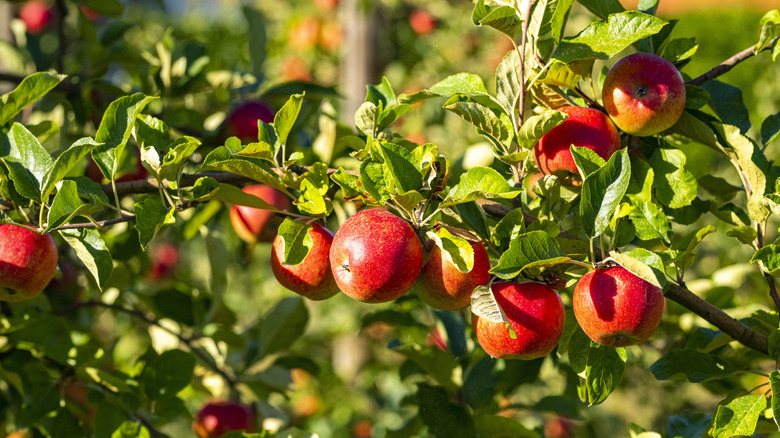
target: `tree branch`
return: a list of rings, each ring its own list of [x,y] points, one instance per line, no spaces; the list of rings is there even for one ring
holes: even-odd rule
[[[753,50],[752,46],[734,55],[705,73],[687,82],[686,84],[695,85],[700,85],[704,83],[728,72],[738,64],[757,54]],[[768,45],[759,52],[770,49],[777,41],[779,37],[775,37]]]

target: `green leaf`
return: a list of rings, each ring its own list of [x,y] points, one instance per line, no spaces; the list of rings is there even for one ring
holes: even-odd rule
[[[350,174],[342,168],[340,168],[330,176],[332,180],[341,187],[342,193],[345,199],[349,200],[360,196],[365,192],[359,183],[360,177],[355,175]]]
[[[246,37],[249,50],[251,65],[251,73],[258,77],[262,76],[264,70],[263,68],[267,52],[268,38],[266,27],[268,20],[258,9],[249,6],[245,6],[241,8],[248,24],[248,31]]]
[[[751,125],[747,108],[744,102],[742,92],[738,87],[715,80],[710,80],[701,85],[710,95],[716,113],[723,122],[739,127],[740,132],[745,133],[750,129]]]
[[[37,72],[24,78],[14,90],[0,97],[0,125],[5,125],[26,107],[34,103],[58,85],[67,75],[62,75],[45,72]]]
[[[129,420],[125,421],[112,433],[111,438],[148,438],[151,436],[149,430],[143,425]]]
[[[470,96],[488,95],[488,92],[481,77],[475,74],[465,72],[452,75],[433,85],[430,89],[431,92],[435,93],[439,96],[447,97],[448,98],[456,94],[462,94]]]
[[[440,227],[435,231],[429,231],[426,235],[432,239],[440,249],[444,258],[454,265],[461,272],[466,273],[472,270],[474,262],[474,251],[469,241],[459,236],[453,234],[448,231],[446,227]]]
[[[84,203],[79,196],[79,189],[75,180],[63,180],[61,185],[53,201],[50,209],[48,213],[46,228],[45,232],[48,232],[55,228],[59,227],[68,222],[74,217],[78,215],[88,215],[103,208],[103,206],[94,197],[90,199],[90,203]]]
[[[479,0],[475,6],[472,15],[472,20],[475,25],[480,26],[489,26],[512,38],[522,29],[522,19],[516,9],[510,6],[503,5],[495,7],[487,6],[484,0]]]
[[[183,136],[171,143],[170,148],[164,156],[160,165],[159,173],[160,178],[168,180],[174,187],[178,187],[178,182],[184,168],[191,159],[192,155],[201,145],[200,140],[187,136]]]
[[[23,125],[15,122],[0,144],[0,159],[5,161],[15,188],[19,194],[35,201],[42,201],[42,187],[47,176],[53,168],[53,160],[49,154],[38,141],[36,137]]]
[[[551,32],[553,39],[556,44],[560,43],[564,33],[567,17],[572,6],[573,6],[574,0],[557,0],[555,10],[551,19]]]
[[[41,201],[46,201],[57,183],[63,179],[73,167],[88,155],[94,148],[101,144],[95,142],[92,138],[84,137],[74,143],[54,160],[51,171],[47,174],[43,184]]]
[[[773,276],[780,277],[780,246],[774,244],[770,244],[761,248],[755,252],[750,261],[752,263],[759,263],[762,269]]]
[[[609,225],[610,218],[620,203],[627,190],[630,178],[631,168],[629,157],[625,148],[613,154],[603,167],[584,180],[581,195],[580,214],[584,230],[589,237],[593,238],[603,233]]]
[[[662,268],[659,273],[657,264],[660,263],[660,267],[663,268],[663,263],[659,256],[645,249],[639,248],[642,252],[637,252],[633,254],[625,253],[619,253],[613,250],[609,254],[618,264],[638,277],[659,288],[662,288],[662,279],[665,283],[665,278]],[[633,255],[640,255],[649,258],[654,257],[656,264],[655,270],[645,262],[634,257]]]
[[[104,242],[98,230],[91,228],[83,228],[79,229],[64,229],[59,231],[64,239],[74,250],[81,261],[87,268],[94,279],[99,289],[101,289],[110,276],[113,270],[113,263],[111,255]]]
[[[358,109],[355,114],[355,125],[360,132],[369,137],[373,137],[378,134],[377,130],[382,109],[372,102],[364,102]]]
[[[661,56],[675,64],[688,60],[697,52],[699,45],[696,43],[695,38],[678,38],[668,41],[664,46]]]
[[[448,206],[486,198],[500,198],[511,199],[523,192],[521,188],[515,188],[509,185],[505,178],[494,169],[485,167],[475,167],[468,170],[465,174],[461,175],[460,181],[448,191],[444,201],[440,205],[441,208]]]
[[[498,415],[493,415],[486,413],[475,414],[473,418],[476,426],[477,436],[497,438],[539,438],[538,434],[522,425],[514,419],[505,417]]]
[[[761,414],[767,407],[767,399],[761,395],[746,395],[735,399],[728,403],[719,405],[715,417],[713,424],[712,435],[715,438],[728,438],[736,436],[751,436],[755,431],[757,423]]]
[[[508,318],[495,299],[492,288],[486,285],[476,287],[472,294],[470,308],[472,313],[491,322],[498,323],[505,323],[510,331],[511,329]]]
[[[592,406],[603,402],[618,387],[626,368],[627,355],[625,348],[615,348],[604,346],[590,340],[582,331],[578,330],[572,338],[568,352],[570,365],[577,374],[584,379],[584,395],[583,400]]]
[[[401,146],[391,143],[381,143],[378,148],[391,177],[393,182],[397,187],[397,192],[404,193],[419,190],[423,187],[423,176],[420,172],[415,164],[415,159],[412,152]]]
[[[671,208],[680,208],[690,205],[697,195],[698,191],[697,179],[688,171],[684,169],[687,159],[686,155],[682,150],[665,145],[656,149],[650,157],[649,162],[654,172],[654,178],[655,194],[662,204]]]
[[[511,241],[515,240],[520,235],[525,233],[525,216],[522,208],[516,208],[504,216],[495,227],[492,234],[493,239],[500,249],[507,248]]]
[[[470,438],[476,436],[476,430],[472,418],[463,406],[452,403],[451,398],[445,389],[418,382],[418,390],[415,397],[416,404],[419,408],[419,414],[432,436],[459,438]]]
[[[266,202],[261,198],[250,194],[233,185],[224,183],[220,183],[219,191],[215,194],[215,198],[225,203],[237,205],[241,205],[259,209],[268,210],[279,212],[281,211],[275,206]]]
[[[217,171],[229,172],[246,177],[286,192],[286,189],[278,177],[271,169],[268,163],[262,159],[237,155],[232,153],[228,147],[223,146],[215,149],[207,155],[200,171],[206,171],[210,170]]]
[[[586,77],[588,74],[587,70],[583,73],[583,64],[589,64],[592,68],[592,62],[588,61],[574,62],[570,64],[565,64],[557,60],[553,60],[544,77],[540,82],[550,85],[575,89],[584,74]]]
[[[695,256],[694,250],[703,239],[708,235],[715,232],[716,228],[712,225],[707,225],[707,226],[698,230],[695,230],[687,236],[674,244],[671,248],[680,252],[675,258],[674,263],[682,269],[686,269],[693,264],[693,259]],[[751,229],[755,231],[752,227]]]
[[[747,245],[751,245],[755,243],[757,237],[757,233],[755,227],[748,225],[740,225],[726,230],[726,235],[729,237],[734,237],[742,243]]]
[[[634,197],[631,201],[633,206],[629,216],[634,225],[639,238],[646,241],[660,238],[666,245],[670,244],[672,235],[672,230],[670,222],[662,210],[655,204],[651,202],[647,202],[642,199]]]
[[[769,374],[770,388],[772,392],[771,402],[772,416],[774,420],[776,425],[780,428],[780,371],[774,370]]]
[[[309,315],[301,297],[289,297],[281,300],[265,315],[262,320],[252,332],[256,332],[256,340],[258,344],[258,354],[260,358],[289,348],[304,332],[309,319]]]
[[[165,150],[168,145],[171,141],[170,130],[169,126],[163,121],[151,115],[145,114],[139,114],[134,129],[136,139],[140,150],[145,147],[153,147],[157,150],[161,151]]]
[[[567,64],[579,59],[608,59],[616,55],[635,42],[659,32],[667,23],[666,21],[638,11],[628,11],[609,15],[606,22],[594,22],[576,36],[569,38],[564,38],[553,54],[553,58]]]
[[[309,233],[312,228],[312,226],[303,221],[286,218],[278,228],[278,235],[282,238],[283,258],[280,260],[283,265],[297,265],[304,261],[304,260],[313,246],[313,241]]]
[[[590,11],[601,19],[606,19],[610,14],[621,13],[625,10],[618,0],[579,0],[578,2],[584,6]]]
[[[548,110],[543,113],[531,116],[526,119],[519,130],[517,140],[522,148],[530,149],[549,131],[560,124],[567,119],[568,115],[562,112],[553,110]]]
[[[288,137],[297,118],[300,112],[304,95],[302,94],[296,94],[291,96],[275,116],[273,126],[277,136],[278,142],[283,145],[287,143]]]
[[[121,16],[124,10],[124,5],[118,0],[85,0],[81,3],[99,14],[117,18]]]
[[[361,163],[360,170],[360,184],[365,191],[370,197],[379,202],[386,201],[389,197],[387,190],[389,176],[385,174],[387,168],[384,164],[366,160]]]
[[[169,215],[175,213],[174,209],[169,209],[164,206],[158,194],[151,194],[141,198],[135,203],[134,212],[136,215],[135,227],[138,232],[140,245],[145,250],[148,244],[156,235],[159,230],[170,222]]]
[[[310,178],[305,178],[301,181],[300,188],[300,196],[297,201],[296,204],[301,210],[309,214],[317,216],[319,215],[326,216],[329,212],[328,202],[325,198],[320,186],[314,184]]]
[[[177,394],[188,386],[193,376],[196,360],[192,354],[178,349],[165,351],[147,365],[142,375],[142,380],[146,395],[151,399],[157,401],[162,401],[176,397]]]
[[[761,130],[761,134],[762,144],[767,145],[771,142],[778,138],[778,135],[780,135],[780,112],[779,112],[767,117],[762,123]]]
[[[525,269],[547,267],[566,262],[570,260],[558,243],[544,231],[538,230],[525,233],[512,240],[508,250],[501,255],[497,265],[489,270],[492,274],[504,279],[510,279],[516,277]]]
[[[477,128],[477,132],[486,136],[497,145],[503,145],[513,137],[511,125],[507,118],[505,121],[495,114],[487,107],[471,99],[465,95],[453,95],[442,107],[456,114]]]
[[[518,105],[517,99],[522,89],[522,84],[519,74],[521,70],[521,65],[519,56],[516,50],[512,50],[505,55],[496,70],[496,99],[508,117],[513,118]]]
[[[571,144],[570,151],[580,174],[583,180],[606,165],[606,160],[605,160],[590,148],[586,147],[577,147]]]
[[[667,380],[679,377],[683,377],[690,382],[695,383],[699,383],[714,379],[729,377],[736,371],[732,366],[718,356],[689,349],[673,349],[667,353],[648,368],[658,380]]]
[[[711,126],[699,117],[705,117],[697,111],[686,109],[681,115],[676,124],[669,128],[666,132],[680,135],[711,148],[721,153],[725,153],[719,144],[717,137]]]
[[[121,97],[110,104],[104,114],[94,139],[102,145],[92,150],[92,157],[104,175],[112,180],[118,169],[118,159],[121,155],[132,133],[137,118],[145,107],[157,97],[147,96],[141,93]]]
[[[780,11],[774,9],[765,14],[760,21],[761,28],[760,33],[759,40],[753,49],[753,53],[757,54],[762,50],[769,46],[770,42],[775,38],[780,36]]]
[[[65,323],[63,319],[47,315],[39,315],[35,318],[32,318],[17,330],[11,333],[7,334],[9,344],[14,345],[18,348],[32,352],[51,359],[60,363],[67,363],[69,351],[74,347],[70,334],[72,329]]]

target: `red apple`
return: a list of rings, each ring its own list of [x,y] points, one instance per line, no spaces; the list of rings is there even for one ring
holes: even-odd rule
[[[227,433],[233,431],[255,432],[255,421],[253,413],[250,407],[235,401],[219,400],[214,400],[203,405],[198,412],[193,423],[193,427],[199,438],[218,438]]]
[[[429,12],[421,9],[417,9],[410,14],[409,18],[409,22],[414,32],[419,36],[430,34],[435,30],[436,24],[435,20]]]
[[[563,183],[572,186],[579,186],[582,182],[570,150],[570,146],[586,147],[594,151],[606,161],[621,147],[620,138],[617,130],[606,114],[594,109],[575,106],[566,106],[557,110],[567,114],[568,118],[564,122],[547,132],[537,143],[533,148],[534,156],[538,168],[544,175],[556,175],[561,178]]]
[[[469,272],[464,273],[459,270],[454,263],[447,259],[438,245],[434,246],[422,270],[419,280],[415,287],[418,297],[428,305],[441,310],[458,310],[469,306],[472,293],[477,286],[488,284],[490,276],[489,269],[491,268],[488,255],[484,246],[478,242],[470,242],[474,252],[474,266]]]
[[[676,123],[684,110],[686,97],[685,86],[682,76],[674,64],[662,57],[651,53],[638,52],[628,55],[620,59],[609,71],[605,79],[602,91],[602,97],[605,109],[614,122],[620,129],[628,134],[639,136],[649,136],[662,132]]]
[[[240,205],[232,205],[229,210],[230,219],[234,229],[241,239],[252,244],[259,241],[267,242],[271,242],[276,235],[276,229],[279,221],[275,221],[275,212],[270,210],[266,210]],[[242,189],[244,192],[258,197],[281,210],[290,210],[292,206],[289,198],[281,192],[269,186],[259,184],[247,186]]]
[[[88,7],[83,5],[79,7],[79,8],[85,17],[91,21],[94,21],[98,19],[100,15],[95,11]]]
[[[496,282],[491,285],[496,301],[506,316],[515,335],[514,340],[506,324],[499,322],[493,322],[475,315],[474,320],[475,331],[479,343],[489,355],[496,358],[528,360],[545,356],[555,348],[563,332],[565,315],[563,303],[558,293],[545,284],[536,282],[516,283]]]
[[[330,253],[330,263],[337,284],[344,293],[355,300],[372,303],[387,302],[400,297],[411,289],[421,271],[423,259],[421,246],[413,228],[404,220],[383,209],[376,208],[362,211],[347,219],[335,234]]]
[[[335,295],[339,290],[330,267],[329,255],[333,236],[332,232],[318,224],[314,223],[308,233],[314,243],[305,258],[299,265],[285,265],[280,261],[284,256],[284,240],[279,235],[274,239],[271,257],[271,265],[274,275],[281,285],[304,297],[314,300],[323,300]]]
[[[227,137],[235,136],[243,141],[257,141],[259,131],[258,124],[258,120],[268,124],[272,123],[275,116],[275,112],[273,108],[265,102],[252,100],[241,103],[228,115],[225,121],[225,128]]]
[[[581,328],[592,340],[600,344],[612,347],[621,347],[644,342],[653,334],[660,322],[665,304],[665,299],[660,288],[644,280],[622,267],[614,266],[588,272],[577,282],[572,299],[575,316]]]
[[[297,51],[308,49],[315,46],[319,38],[321,23],[320,19],[316,17],[310,16],[302,19],[289,28],[288,37],[290,47]]]
[[[151,267],[146,275],[147,279],[154,282],[173,277],[174,272],[179,262],[179,250],[177,246],[169,242],[162,242],[152,245],[149,249],[149,256],[151,263]]]
[[[341,46],[343,38],[343,33],[340,21],[336,20],[330,20],[322,23],[322,25],[318,40],[318,45],[325,50],[331,52],[336,50]]]
[[[28,33],[33,34],[39,34],[48,28],[51,24],[54,18],[54,13],[51,7],[43,1],[32,0],[26,2],[21,8],[19,12],[19,17],[25,24]]]
[[[57,266],[58,258],[57,248],[50,234],[42,234],[21,226],[10,224],[1,224],[0,229],[0,301],[22,301],[33,297],[40,293],[50,282],[54,275]]]
[[[544,424],[544,436],[547,438],[572,438],[576,431],[575,425],[573,421],[566,417],[558,415],[547,418]]]
[[[315,5],[320,9],[326,11],[331,10],[337,7],[339,3],[339,0],[314,0]]]

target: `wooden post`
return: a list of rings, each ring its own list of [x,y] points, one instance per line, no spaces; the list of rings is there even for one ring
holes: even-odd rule
[[[366,87],[373,79],[374,52],[376,47],[374,29],[377,22],[372,7],[368,10],[360,5],[361,0],[341,0],[340,5],[340,14],[344,31],[344,43],[340,65],[340,91],[344,97],[341,110],[342,122],[350,126],[354,125],[354,113],[364,101],[366,93]]]

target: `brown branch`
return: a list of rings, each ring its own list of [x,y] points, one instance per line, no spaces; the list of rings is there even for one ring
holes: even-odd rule
[[[686,84],[695,85],[700,85],[704,83],[728,72],[738,64],[757,54],[753,50],[752,46],[734,55],[705,73],[687,82]],[[770,49],[777,41],[779,37],[775,37],[771,42],[758,53]]]

